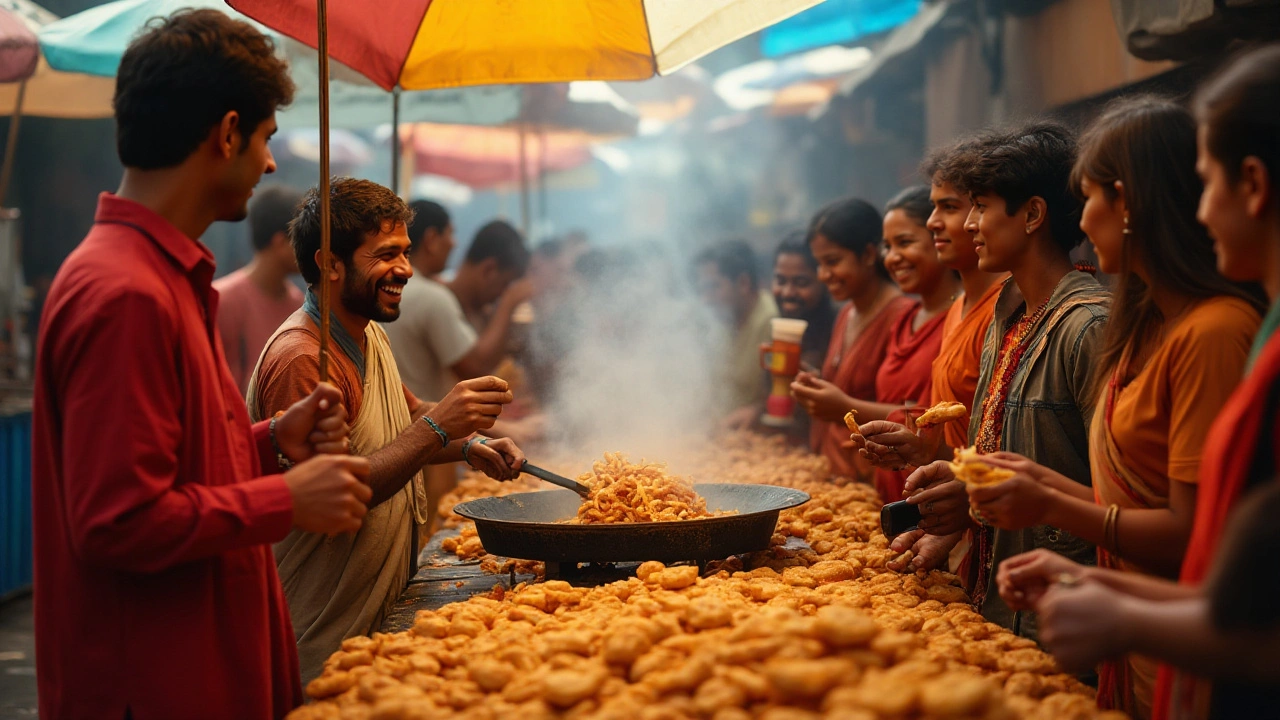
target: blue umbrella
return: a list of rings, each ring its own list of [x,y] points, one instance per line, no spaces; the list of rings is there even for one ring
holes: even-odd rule
[[[282,55],[288,58],[298,92],[293,104],[277,116],[281,127],[317,127],[319,114],[316,52],[259,24],[217,0],[117,0],[62,19],[41,28],[37,34],[43,54],[52,69],[114,78],[125,48],[152,18],[166,16],[181,8],[212,8],[250,23],[273,38]],[[405,92],[400,95],[400,122],[429,122],[495,126],[515,120],[520,110],[520,88],[504,85],[453,90]],[[330,88],[331,124],[336,127],[361,128],[392,122],[394,97],[355,72],[331,60],[334,79]]]

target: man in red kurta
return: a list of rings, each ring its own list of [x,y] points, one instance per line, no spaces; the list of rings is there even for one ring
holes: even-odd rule
[[[333,534],[358,529],[371,493],[361,482],[368,463],[345,455],[310,456],[346,450],[346,417],[336,389],[326,384],[276,419],[251,428],[244,403],[225,363],[216,324],[213,256],[197,239],[214,220],[241,220],[254,184],[275,166],[265,142],[275,127],[274,110],[291,98],[293,87],[269,40],[249,26],[214,10],[178,13],[137,39],[122,59],[115,98],[118,150],[126,171],[118,194],[101,196],[93,230],[63,265],[48,295],[38,348],[33,449],[36,655],[42,718],[280,718],[301,701],[294,637],[269,546],[296,526]],[[300,463],[286,473],[261,477],[263,468],[287,467]]]

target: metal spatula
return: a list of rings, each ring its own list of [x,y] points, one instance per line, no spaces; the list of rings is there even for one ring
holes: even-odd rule
[[[525,462],[521,469],[521,471],[545,481],[573,491],[584,498],[590,497],[590,491],[588,487],[574,480],[567,478],[526,462]]]

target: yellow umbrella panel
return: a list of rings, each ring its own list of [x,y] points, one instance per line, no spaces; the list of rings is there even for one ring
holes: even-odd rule
[[[638,80],[672,72],[714,50],[815,5],[822,0],[390,0],[373,4],[362,0],[327,0],[330,54],[385,88],[426,89],[472,85],[600,80]],[[317,46],[316,0],[228,0],[228,4],[265,25],[312,46]]]

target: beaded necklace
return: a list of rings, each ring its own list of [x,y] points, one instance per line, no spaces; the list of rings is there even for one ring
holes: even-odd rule
[[[982,454],[992,453],[999,450],[1007,401],[1013,385],[1013,380],[1029,345],[1027,340],[1031,332],[1047,312],[1050,300],[1046,299],[1033,313],[1023,315],[1004,333],[996,366],[991,378],[981,408],[981,421],[975,440],[976,450]],[[994,531],[990,526],[984,525],[979,528],[977,540],[977,576],[972,595],[975,607],[980,609],[984,603],[990,576],[993,551]]]

